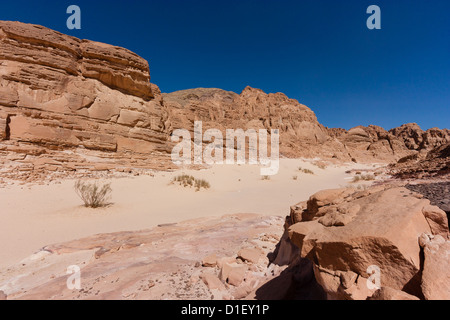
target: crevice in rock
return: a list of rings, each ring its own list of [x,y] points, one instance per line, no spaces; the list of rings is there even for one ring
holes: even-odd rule
[[[11,134],[10,126],[11,120],[10,116],[8,115],[6,119],[5,137],[5,140],[10,140]]]

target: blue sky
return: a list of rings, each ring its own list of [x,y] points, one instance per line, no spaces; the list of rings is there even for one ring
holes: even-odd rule
[[[165,92],[200,87],[215,87],[240,93],[247,85],[269,92],[282,92],[313,109],[322,124],[331,127],[350,128],[359,125],[375,124],[388,129],[410,122],[416,122],[425,129],[433,127],[450,128],[450,1],[446,0],[327,0],[170,0],[86,1],[82,0],[58,1],[15,0],[2,3],[0,10],[0,20],[11,20],[39,24],[81,38],[99,41],[125,47],[139,54],[150,62],[152,82],[157,84]],[[73,4],[80,5],[82,13],[82,30],[71,30],[66,27],[67,7]],[[373,3],[381,8],[382,30],[368,30],[366,8]]]

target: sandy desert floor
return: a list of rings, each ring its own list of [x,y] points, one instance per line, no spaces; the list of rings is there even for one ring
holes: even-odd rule
[[[200,171],[181,170],[177,172],[156,172],[154,177],[144,176],[129,178],[117,178],[107,181],[112,183],[112,206],[100,209],[86,209],[75,192],[73,180],[54,182],[49,185],[22,186],[16,185],[0,189],[0,201],[1,205],[0,218],[0,268],[15,264],[47,245],[76,239],[101,233],[142,230],[162,224],[169,224],[197,218],[238,213],[255,213],[267,215],[286,216],[289,212],[289,206],[305,200],[319,190],[349,186],[353,177],[345,172],[352,169],[373,169],[374,165],[351,164],[338,166],[331,165],[325,169],[320,169],[310,161],[287,159],[282,159],[279,174],[266,181],[261,178],[258,166],[223,165]],[[170,184],[171,180],[182,172],[208,181],[211,185],[211,189],[199,192]],[[314,175],[298,172],[299,167],[314,171]],[[298,180],[294,180],[293,176],[298,176]]]

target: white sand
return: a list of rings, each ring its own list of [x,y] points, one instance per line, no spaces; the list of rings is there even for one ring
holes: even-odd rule
[[[198,192],[169,184],[173,177],[181,173],[156,173],[154,177],[146,176],[111,180],[113,192],[112,197],[113,206],[97,210],[81,207],[82,203],[73,189],[74,181],[70,180],[61,183],[42,186],[12,186],[0,190],[0,268],[15,264],[47,245],[77,239],[96,234],[147,229],[160,224],[180,222],[189,219],[238,213],[254,213],[283,216],[288,215],[290,206],[307,199],[314,193],[320,190],[347,186],[351,177],[344,172],[352,168],[362,169],[373,167],[353,164],[339,167],[331,166],[324,170],[318,168],[307,161],[284,159],[281,163],[279,174],[266,181],[261,180],[259,167],[255,166],[224,165],[201,171],[182,171],[204,179],[211,183],[211,190]],[[298,167],[314,170],[315,175],[304,174],[298,171]],[[298,181],[293,180],[294,175],[298,175]]]

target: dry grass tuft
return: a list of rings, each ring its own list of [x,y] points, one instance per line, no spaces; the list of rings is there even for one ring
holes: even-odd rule
[[[111,184],[106,184],[101,186],[96,182],[92,183],[84,182],[80,180],[75,183],[74,187],[77,194],[83,201],[86,207],[91,208],[99,208],[108,206],[110,203],[108,202],[110,198],[112,190],[111,188]]]

